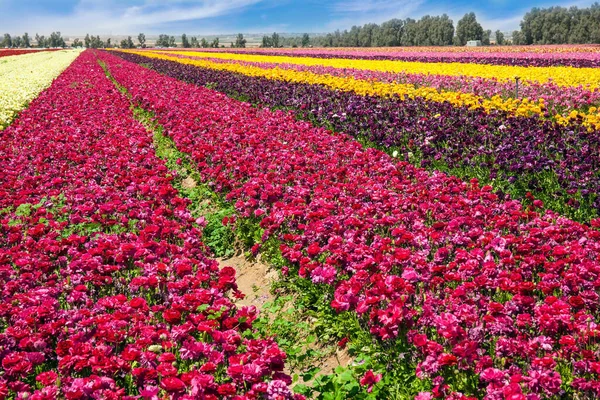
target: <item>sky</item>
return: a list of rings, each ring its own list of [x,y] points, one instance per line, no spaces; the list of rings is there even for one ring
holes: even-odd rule
[[[548,7],[554,5],[588,7],[594,0],[549,0],[486,0],[477,2],[462,0],[334,0],[328,1],[306,0],[71,0],[0,0],[0,33],[21,34],[26,31],[32,36],[38,33],[47,35],[53,31],[59,31],[64,35],[82,35],[86,33],[105,35],[137,35],[140,31],[149,34],[176,34],[200,35],[241,33],[268,33],[272,32],[289,33],[320,33],[346,29],[369,22],[379,23],[394,18],[419,18],[424,15],[439,15],[446,12],[456,22],[467,12],[475,12],[484,29],[510,31],[517,29],[523,14],[533,7]]]

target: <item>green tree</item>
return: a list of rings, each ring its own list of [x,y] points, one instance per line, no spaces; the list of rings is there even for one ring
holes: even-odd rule
[[[83,47],[83,43],[81,42],[79,38],[76,38],[73,42],[71,46],[74,48]]]
[[[174,36],[170,36],[168,40],[168,47],[177,47],[176,40],[175,42],[175,38]]]
[[[262,39],[261,47],[265,48],[272,47],[271,40],[271,38],[270,37],[265,35]]]
[[[245,48],[246,46],[246,40],[243,35],[242,33],[238,33],[235,43],[234,43],[233,47],[240,48]]]
[[[524,36],[521,31],[517,30],[516,30],[512,32],[511,41],[512,44],[515,45],[521,45],[525,44],[525,40]]]
[[[470,40],[483,40],[484,31],[481,25],[477,22],[476,18],[475,13],[471,12],[464,15],[458,22],[456,28],[456,34],[458,41],[460,45],[464,45]]]
[[[219,46],[219,38],[217,38],[219,37],[215,38],[211,44],[211,47],[214,48],[218,48]]]
[[[161,33],[155,43],[155,46],[158,47],[168,47],[169,45],[169,39],[168,35],[162,34]]]
[[[197,48],[199,47],[199,43],[196,37],[194,36],[192,37],[191,38],[190,43],[192,48]]]
[[[278,33],[274,32],[271,37],[271,46],[275,48],[281,47],[280,42],[280,36]]]
[[[400,46],[412,46],[416,45],[415,39],[416,39],[418,28],[417,23],[414,19],[408,18],[404,21],[404,27],[403,34],[400,40]]]
[[[27,32],[25,32],[22,37],[22,43],[23,47],[27,48],[31,47],[30,38]]]
[[[144,33],[139,33],[137,37],[140,49],[141,48],[146,48],[146,38]]]
[[[91,46],[91,39],[89,34],[86,34],[85,38],[84,39],[85,48],[90,48]],[[37,36],[36,34],[36,38],[37,40]]]
[[[204,38],[202,38],[200,43],[202,48],[206,48],[210,47],[208,41]]]
[[[120,47],[124,49],[130,49],[135,48],[135,45],[133,41],[131,36],[128,36],[128,38],[121,41]],[[108,40],[110,40],[109,38]],[[109,44],[108,42],[107,44]]]
[[[485,30],[482,37],[482,44],[485,45],[490,45],[490,39],[492,31],[490,30]]]
[[[4,36],[2,43],[2,47],[8,47],[8,48],[12,47],[12,39],[10,34],[9,33],[5,33]]]
[[[505,41],[505,37],[503,33],[499,30],[496,30],[495,33],[496,44],[499,45],[504,45]]]
[[[182,34],[182,47],[185,48],[190,48],[191,46],[186,34]]]
[[[404,28],[404,21],[397,19],[393,19],[382,23],[380,31],[380,39],[377,45],[384,46],[399,46],[402,35]]]
[[[54,47],[52,48],[61,47],[66,47],[66,43],[62,37],[60,32],[52,32],[48,40],[48,43],[49,47]]]
[[[309,33],[304,33],[302,37],[301,44],[302,47],[308,47],[310,44],[310,38],[308,34]]]

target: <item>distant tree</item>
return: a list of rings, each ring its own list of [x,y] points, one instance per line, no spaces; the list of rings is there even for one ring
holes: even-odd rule
[[[191,46],[186,34],[182,34],[182,47],[185,48],[190,48]]]
[[[194,35],[193,37],[191,37],[190,43],[192,48],[198,48],[199,46],[199,44],[197,39]]]
[[[108,38],[105,44],[105,47],[108,48],[112,48],[111,38]]]
[[[90,47],[95,49],[100,48],[104,48],[105,46],[104,42],[100,39],[99,35],[95,35],[97,36],[91,36],[90,41]]]
[[[177,47],[176,40],[175,42],[175,38],[174,36],[170,36],[168,40],[168,47]]]
[[[268,36],[264,35],[262,39],[261,47],[265,48],[272,47],[271,40],[272,39]]]
[[[399,19],[393,19],[382,23],[379,38],[377,44],[379,46],[400,46],[400,41],[404,27],[404,22]]]
[[[6,33],[5,32],[4,37],[2,43],[2,47],[12,47],[12,39],[10,34]]]
[[[302,47],[308,47],[310,44],[310,38],[308,34],[309,33],[304,33],[302,37],[301,43]]]
[[[496,30],[495,32],[496,44],[498,45],[502,45],[505,43],[505,39],[504,35],[500,30]]]
[[[19,36],[15,36],[12,40],[12,46],[16,48],[20,48],[22,44],[21,41],[21,37]]]
[[[27,32],[25,32],[22,37],[22,43],[23,47],[27,48],[31,47],[30,38]]]
[[[521,44],[553,44],[576,43],[600,43],[600,4],[594,3],[588,8],[583,8],[573,7],[567,8],[561,7],[539,8],[535,7],[525,14],[520,24],[521,28],[518,38]]]
[[[464,46],[469,40],[483,40],[484,31],[481,25],[477,22],[476,18],[475,13],[471,12],[466,14],[458,21],[456,29],[456,35],[458,39],[459,44]]]
[[[521,31],[516,30],[512,32],[512,34],[511,41],[513,45],[521,45],[525,44],[525,39]]]
[[[400,40],[400,46],[415,46],[417,42],[415,42],[419,28],[416,20],[409,18],[404,21],[404,26],[403,33]]]
[[[241,48],[245,48],[246,46],[246,40],[243,35],[242,33],[238,33],[235,43],[232,47]]]
[[[219,38],[217,38],[219,37],[215,38],[211,44],[211,47],[214,48],[219,48]]]
[[[274,32],[271,37],[271,46],[275,48],[281,47],[280,46],[280,35],[275,32]]]
[[[490,30],[485,30],[482,37],[482,44],[485,45],[490,45],[490,39],[492,31]]]
[[[74,48],[83,47],[83,43],[81,42],[79,38],[76,38],[73,42],[71,46]]]
[[[155,43],[155,46],[158,47],[168,47],[169,45],[169,39],[168,35],[162,34],[161,33]]]
[[[91,39],[89,34],[86,34],[85,39],[84,37],[84,42],[85,48],[90,48],[91,46]],[[37,33],[36,35],[36,40],[37,38]]]
[[[130,49],[135,48],[135,45],[133,41],[131,36],[128,36],[128,38],[121,41],[120,47],[124,49]],[[106,43],[109,44],[109,42]],[[109,38],[108,40],[110,40]]]
[[[146,39],[145,34],[143,33],[139,33],[137,37],[140,49],[141,48],[146,48],[146,43],[145,45]]]
[[[378,29],[378,25],[370,23],[364,25],[360,31],[358,37],[358,43],[360,47],[371,47],[375,29]]]
[[[62,37],[60,32],[52,32],[49,38],[48,39],[47,45],[50,47],[54,48],[61,47],[66,47],[66,43]]]
[[[204,38],[202,38],[200,44],[202,48],[206,48],[210,47],[208,41]]]

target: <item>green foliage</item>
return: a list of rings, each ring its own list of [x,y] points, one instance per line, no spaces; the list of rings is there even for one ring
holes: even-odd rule
[[[496,30],[495,32],[495,36],[496,44],[499,45],[504,45],[505,43],[505,38],[504,34],[500,30]]]
[[[600,43],[600,3],[594,3],[588,8],[579,8],[574,6],[569,8],[561,7],[540,8],[534,7],[526,14],[521,22],[521,30],[516,40],[513,34],[513,44],[535,44]]]
[[[177,47],[174,36],[170,36],[165,34],[160,34],[159,37],[155,43],[155,46],[160,47]]]
[[[459,45],[465,45],[467,41],[474,40],[483,40],[484,32],[482,26],[477,22],[476,18],[475,13],[471,12],[466,14],[458,21],[456,29],[456,34],[458,41]]]
[[[182,34],[182,47],[185,48],[190,48],[191,46],[191,45],[188,39],[186,33]]]
[[[246,40],[243,35],[242,33],[238,33],[235,43],[232,44],[232,47],[237,48],[245,48],[246,46]]]
[[[311,44],[318,47],[371,47],[394,46],[437,46],[452,45],[454,34],[454,24],[447,14],[436,16],[425,15],[419,21],[409,18],[404,20],[398,19],[392,19],[381,24],[369,23],[362,26],[354,26],[349,30],[340,31],[340,30],[320,36],[310,38],[308,34],[304,34],[300,37],[284,38],[279,38],[277,46],[273,42],[273,37],[264,36],[261,47],[297,46],[307,47]]]
[[[146,43],[145,45],[146,39],[145,34],[143,33],[139,33],[137,37],[140,49],[141,48],[146,48]]]
[[[123,49],[130,49],[135,48],[135,44],[134,44],[131,36],[128,36],[128,38],[121,41],[121,43],[120,47]]]

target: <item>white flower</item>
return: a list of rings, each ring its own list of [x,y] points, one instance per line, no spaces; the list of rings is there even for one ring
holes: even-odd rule
[[[39,93],[51,85],[52,81],[75,60],[80,53],[80,50],[60,50],[62,51],[38,52],[13,56],[2,57],[0,65],[0,87],[0,130],[9,124],[17,113],[24,109],[28,103],[37,97]]]

